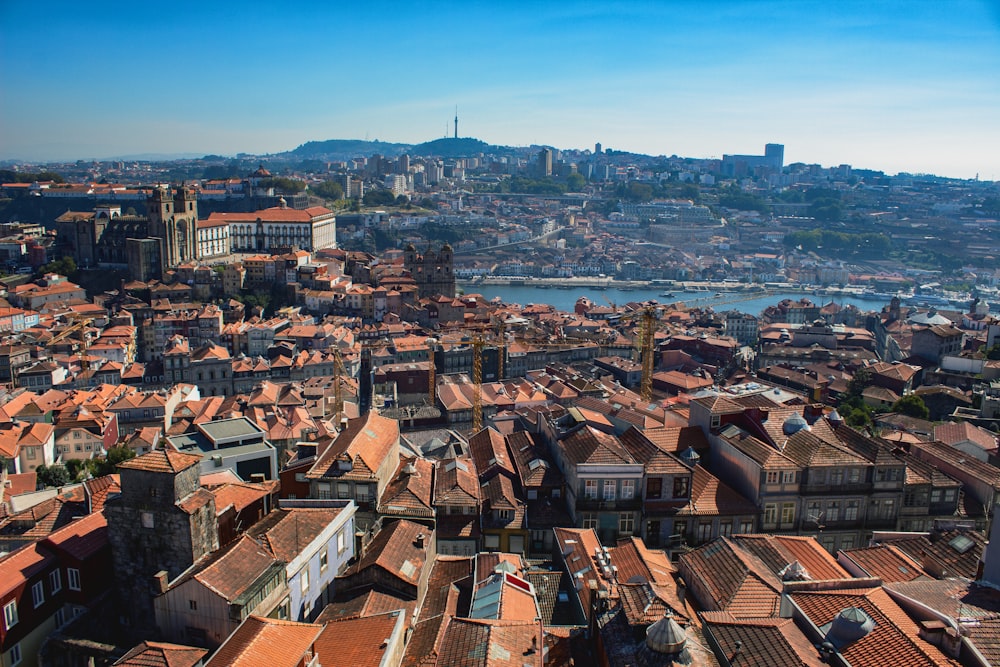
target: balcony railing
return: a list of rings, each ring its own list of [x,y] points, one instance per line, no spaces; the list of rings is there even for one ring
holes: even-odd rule
[[[874,486],[870,483],[846,483],[842,484],[805,484],[800,487],[800,493],[803,495],[844,495],[867,494],[872,492]]]
[[[598,498],[577,497],[576,506],[578,510],[598,510],[621,511],[633,511],[640,510],[642,506],[642,502],[640,498],[625,499],[605,500]]]

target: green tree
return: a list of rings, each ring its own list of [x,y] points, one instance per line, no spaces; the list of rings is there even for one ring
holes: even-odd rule
[[[854,375],[848,383],[847,392],[847,398],[855,397],[860,398],[864,390],[872,384],[872,378],[871,371],[866,368],[861,368],[856,371]]]
[[[342,186],[338,183],[331,181],[324,181],[318,184],[311,185],[309,189],[314,194],[323,198],[333,200],[341,200],[344,196],[344,192]]]
[[[365,193],[363,200],[365,206],[390,206],[394,204],[396,200],[391,191],[386,189],[374,189]]]
[[[578,172],[573,172],[567,178],[567,186],[570,191],[577,192],[583,189],[586,184],[586,178]]]
[[[890,412],[902,414],[921,419],[927,419],[929,416],[929,410],[920,396],[911,393],[904,396],[894,403]]]
[[[273,178],[262,179],[260,183],[260,187],[267,188],[272,187],[277,191],[286,194],[297,194],[305,190],[306,184],[302,181],[285,177],[271,177]]]
[[[119,464],[136,456],[135,451],[129,447],[119,446],[108,450],[106,457],[89,460],[87,464],[88,469],[93,477],[100,477],[115,473]]]
[[[73,258],[68,256],[65,256],[59,259],[54,260],[40,267],[38,271],[40,276],[49,273],[56,273],[67,277],[71,279],[76,275],[78,268]]]
[[[71,479],[70,473],[65,466],[56,464],[51,466],[39,465],[35,470],[38,482],[46,487],[60,487],[69,483]]]

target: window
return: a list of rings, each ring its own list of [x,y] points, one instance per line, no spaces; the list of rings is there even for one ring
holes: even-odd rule
[[[778,483],[780,478],[779,471],[768,471],[766,474],[766,483],[770,485]]]
[[[15,626],[18,622],[18,613],[16,600],[13,600],[4,606],[4,619],[5,629],[9,630]]]
[[[855,521],[858,519],[859,505],[860,504],[858,500],[848,500],[846,503],[844,519],[848,521]]]
[[[844,536],[841,540],[840,549],[845,550],[853,549],[855,545],[854,536]]]
[[[484,545],[487,550],[499,550],[499,535],[492,535],[488,534],[484,536]]]
[[[68,589],[75,591],[80,591],[81,589],[80,573],[78,569],[74,568],[67,568]]]
[[[54,595],[61,590],[61,571],[57,569],[50,573],[49,577],[51,593]]]
[[[338,499],[345,499],[349,498],[350,492],[350,485],[345,482],[338,482],[337,487]]]
[[[32,585],[32,590],[33,606],[36,608],[42,605],[44,601],[44,582],[40,581]]]
[[[687,535],[687,521],[674,521],[674,530],[676,535],[683,537]]]
[[[634,531],[634,515],[630,512],[629,512],[619,514],[619,532],[623,535],[631,535]]]
[[[826,514],[825,518],[827,522],[832,522],[839,521],[841,517],[840,516],[841,501],[837,500],[827,502],[826,509]]]
[[[142,526],[145,528],[149,528],[151,529],[155,527],[154,515],[150,512],[142,512],[141,517]]]
[[[622,485],[621,496],[623,500],[630,500],[634,498],[635,492],[635,480],[623,480]]]
[[[370,497],[369,494],[369,485],[365,484],[360,484],[355,486],[356,498],[359,503],[367,503]]]
[[[197,606],[197,601],[192,599],[190,600],[189,601],[189,609],[192,610],[196,611],[198,607]]]
[[[740,534],[749,534],[754,532],[754,525],[752,520],[740,520]]]
[[[342,554],[346,549],[346,542],[345,533],[343,529],[337,533],[337,553]]]
[[[821,513],[821,503],[818,501],[811,501],[807,503],[806,510],[806,519],[809,521],[818,521]]]
[[[764,507],[763,519],[764,525],[772,525],[777,523],[777,504],[773,503],[766,503]]]
[[[957,494],[957,489],[950,489],[944,492],[944,502],[955,502]]]
[[[590,499],[597,499],[597,481],[588,479],[589,480],[585,480],[585,487],[584,492],[585,498]]]
[[[320,572],[324,572],[328,566],[328,552],[325,548],[320,555]]]
[[[37,455],[35,447],[26,447],[26,458],[30,460],[35,459]]]
[[[597,515],[592,513],[584,513],[582,516],[582,528],[587,529],[591,528],[596,529],[598,525]]]
[[[782,503],[781,514],[781,520],[782,524],[790,524],[795,522],[795,503]]]
[[[795,483],[796,477],[796,471],[783,471],[782,476],[782,484],[791,484]]]
[[[941,502],[942,495],[942,491],[940,489],[936,489],[931,492],[930,497],[930,503],[937,503]]]
[[[675,477],[673,483],[673,498],[684,498],[688,496],[689,486],[689,478],[685,476]]]
[[[322,483],[317,483],[317,497],[320,499],[332,499],[331,490],[331,485],[328,483],[324,483],[320,482]]]
[[[837,469],[830,471],[830,484],[833,486],[838,486],[842,484],[844,477],[844,473],[843,469]]]
[[[304,595],[308,592],[309,588],[309,573],[308,568],[302,571],[300,579],[300,585],[302,594]]]
[[[720,521],[719,530],[720,536],[731,536],[733,529],[733,522],[730,520]]]
[[[11,667],[13,667],[21,662],[22,657],[20,645],[19,643],[13,645],[10,651],[10,663]]]
[[[616,495],[616,489],[617,485],[615,480],[604,480],[604,486],[603,499],[606,501],[611,501],[615,499]]]
[[[890,519],[895,518],[895,501],[892,499],[883,499],[878,505],[878,517],[882,519]]]
[[[660,499],[662,494],[662,478],[648,478],[646,481],[646,499]]]
[[[856,468],[850,468],[848,471],[848,483],[855,484],[860,482],[861,473],[860,469]]]
[[[712,521],[703,521],[698,523],[698,542],[708,542],[712,537]]]

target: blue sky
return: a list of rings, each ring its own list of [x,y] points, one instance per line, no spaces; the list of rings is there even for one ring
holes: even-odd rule
[[[1000,180],[1000,3],[993,1],[736,1],[557,3],[441,2],[129,3],[29,2],[2,0],[0,4],[0,157],[36,160],[100,157],[146,153],[262,153],[288,150],[310,139],[361,138],[417,143],[443,136],[458,105],[461,134],[497,144],[591,148],[598,140],[606,147],[655,154],[707,157],[731,153],[762,154],[764,142],[784,143],[786,160],[968,177]]]

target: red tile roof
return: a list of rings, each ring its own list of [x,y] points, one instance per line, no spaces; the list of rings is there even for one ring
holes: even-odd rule
[[[922,667],[959,666],[957,662],[948,658],[941,650],[919,637],[919,627],[881,587],[856,590],[793,590],[789,596],[817,628],[832,622],[841,611],[852,608],[862,609],[874,622],[874,627],[868,635],[841,648],[840,653],[851,665],[858,667],[892,665],[896,667]]]
[[[360,618],[331,620],[326,626],[316,642],[316,651],[320,664],[329,665],[349,665],[353,667],[379,667],[384,664],[382,660],[393,657],[385,655],[390,646],[385,642],[405,620],[400,618],[402,614],[396,610],[384,613]],[[399,629],[397,639],[401,645],[403,641],[403,631]]]
[[[196,667],[210,651],[195,647],[152,641],[143,641],[129,651],[117,661],[113,663],[114,667]]]
[[[153,472],[166,472],[175,473],[201,463],[202,457],[198,455],[186,454],[171,450],[155,450],[119,464],[119,468],[123,468]]]
[[[206,665],[206,667],[298,667],[313,648],[323,629],[321,625],[295,622],[254,616],[249,616],[219,648]]]

